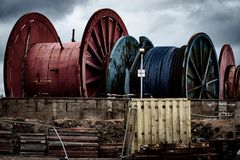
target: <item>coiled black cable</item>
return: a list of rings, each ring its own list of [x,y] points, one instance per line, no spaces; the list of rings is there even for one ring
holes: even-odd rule
[[[183,62],[186,46],[180,48],[172,47],[156,47],[151,49],[145,54],[143,63],[143,67],[145,70],[145,76],[143,82],[143,95],[149,95],[153,97],[182,97],[181,78],[182,80],[181,73],[182,75],[181,67]],[[131,92],[137,94],[139,93],[139,88],[140,84],[139,77],[134,75],[137,75],[137,71],[140,67],[140,62],[132,66],[131,74],[130,79]]]

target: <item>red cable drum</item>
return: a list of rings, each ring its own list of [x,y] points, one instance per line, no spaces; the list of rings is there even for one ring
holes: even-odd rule
[[[57,33],[55,29],[49,20],[44,16],[38,13],[30,13],[21,17],[16,23],[12,30],[7,43],[4,62],[4,79],[5,93],[7,97],[24,97],[24,83],[23,79],[24,71],[24,65],[25,57],[27,56],[29,48],[36,43],[58,42],[58,37]]]
[[[117,40],[121,37],[128,34],[127,30],[124,24],[119,15],[115,12],[109,9],[103,9],[95,12],[88,22],[83,35],[81,43],[80,54],[81,66],[80,64],[81,70],[80,75],[82,83],[82,89],[81,87],[82,94],[86,97],[93,97],[97,95],[105,92],[105,87],[107,67],[112,48]]]
[[[81,96],[79,90],[76,86],[80,86],[79,75],[79,57],[80,43],[76,42],[70,43],[64,43],[63,45],[64,49],[61,49],[60,43],[38,43],[31,47],[28,53],[25,63],[25,72],[24,76],[25,92],[27,96],[33,96],[35,95],[40,96],[44,95],[49,96],[47,95],[54,96]]]
[[[61,43],[56,31],[50,21],[44,16],[38,13],[33,13],[27,14],[20,18],[15,25],[10,35],[6,49],[4,67],[4,80],[6,95],[8,97],[23,97],[42,96],[42,95],[59,97],[60,96],[78,96],[93,97],[104,92],[107,65],[109,60],[111,50],[116,41],[121,37],[128,34],[126,27],[118,14],[112,10],[108,9],[103,9],[94,13],[88,22],[83,35],[82,42]]]
[[[225,89],[225,99],[234,99],[235,95],[234,96],[235,92],[235,80],[234,82],[235,78],[234,79],[236,67],[235,65],[231,65],[227,67],[225,73],[224,81]]]
[[[220,82],[220,99],[225,99],[226,97],[226,88],[225,88],[226,86],[224,80],[226,72],[226,69],[228,66],[235,65],[235,60],[233,52],[231,46],[228,44],[224,44],[222,48],[220,53],[219,62],[219,66]]]
[[[235,100],[240,100],[240,65],[238,65],[235,71],[234,79],[235,83],[234,81],[235,88],[234,86],[235,92],[234,90],[235,94]]]

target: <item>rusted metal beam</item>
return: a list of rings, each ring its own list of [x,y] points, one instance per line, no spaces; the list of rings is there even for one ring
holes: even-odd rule
[[[41,133],[21,133],[17,136],[19,136],[19,141],[20,145],[19,150],[19,154],[26,155],[45,155],[45,154],[47,150],[46,138],[45,134]]]

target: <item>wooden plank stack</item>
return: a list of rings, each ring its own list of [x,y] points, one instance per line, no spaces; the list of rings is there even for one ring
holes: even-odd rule
[[[100,157],[111,158],[116,158],[120,157],[122,150],[122,148],[123,144],[121,143],[109,143],[107,144],[101,144],[100,147],[99,151],[100,153]]]
[[[46,136],[42,133],[20,133],[19,136],[20,147],[19,148],[19,154],[22,155],[45,155],[46,153],[47,145],[46,140]]]
[[[0,130],[0,154],[6,153],[7,154],[12,154],[14,150],[13,135],[11,131],[8,131]]]
[[[62,129],[57,129],[57,131],[62,140],[66,150],[68,157],[91,158],[94,158],[98,157],[99,143],[98,144],[97,132],[95,129],[87,128],[60,128]],[[54,130],[55,129],[49,129],[48,144],[48,155],[51,156],[64,157],[66,156],[64,152],[62,144],[61,144],[59,139]]]

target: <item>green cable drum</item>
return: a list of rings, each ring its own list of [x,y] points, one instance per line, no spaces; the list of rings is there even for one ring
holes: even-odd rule
[[[218,61],[215,49],[213,44],[211,40],[207,34],[203,33],[197,33],[191,37],[187,45],[186,52],[186,56],[183,64],[182,85],[183,89],[182,96],[190,98],[203,99],[219,99],[219,70]]]
[[[112,50],[111,53],[110,59],[107,70],[106,87],[106,92],[112,94],[130,94],[129,83],[130,69],[139,49],[139,44],[137,40],[134,37],[130,36],[123,36],[117,41]]]

